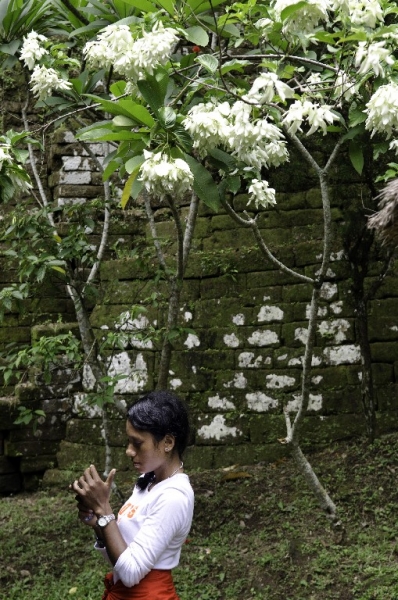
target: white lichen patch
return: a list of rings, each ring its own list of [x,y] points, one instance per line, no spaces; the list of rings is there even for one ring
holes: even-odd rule
[[[326,274],[326,275],[328,278],[332,278],[336,277],[336,275],[331,268],[328,268]],[[321,269],[320,269],[314,273],[318,276],[321,272]]]
[[[125,351],[112,357],[111,365],[108,370],[108,375],[112,377],[122,377],[117,382],[115,386],[115,393],[135,393],[142,390],[145,386],[148,380],[148,372],[146,363],[142,354],[138,353],[134,363],[132,365],[129,355]]]
[[[343,308],[343,302],[341,301],[337,301],[330,304],[330,308],[333,313],[336,314],[336,315],[341,313]]]
[[[327,315],[328,310],[327,306],[320,306],[318,307],[317,316],[320,317],[326,317]],[[306,319],[310,319],[311,311],[311,306],[309,303],[306,307]]]
[[[311,380],[314,385],[318,385],[323,379],[323,376],[319,376],[321,375],[317,376],[313,376]]]
[[[123,344],[125,348],[129,345],[134,348],[139,349],[153,349],[153,344],[151,340],[146,338],[141,332],[148,328],[149,322],[145,315],[141,314],[134,318],[131,317],[131,313],[128,311],[124,311],[119,316],[115,323],[115,328],[118,330],[126,333],[126,335],[121,337],[120,340]],[[129,333],[131,332],[136,332],[135,335]]]
[[[237,427],[230,427],[225,424],[225,417],[222,415],[216,415],[212,421],[209,425],[205,425],[198,429],[198,435],[203,439],[211,439],[220,440],[229,436],[236,437],[243,434]]]
[[[226,346],[233,348],[235,348],[239,346],[240,342],[239,338],[237,337],[235,333],[231,333],[233,334],[225,334],[223,338],[223,340]]]
[[[294,339],[299,341],[304,344],[306,344],[308,336],[308,332],[307,328],[303,328],[301,327],[295,329],[294,338]]]
[[[395,332],[398,331],[398,326],[394,325],[395,326],[391,326],[390,329],[390,330]]]
[[[232,322],[236,325],[241,326],[245,324],[245,318],[244,314],[240,313],[238,314],[237,314],[232,317]]]
[[[270,330],[266,330],[262,331],[258,330],[253,332],[253,333],[248,339],[249,343],[255,346],[262,347],[278,343],[279,341],[278,335],[274,332]]]
[[[350,329],[350,324],[347,320],[343,319],[336,319],[332,321],[323,321],[319,324],[318,329],[319,333],[323,336],[333,340],[334,344],[339,344],[347,339],[346,332]]]
[[[310,411],[319,411],[322,409],[322,405],[323,399],[321,394],[309,394],[308,409]],[[300,404],[301,396],[299,395],[294,395],[292,400],[288,402],[286,408],[288,412],[297,412],[299,408]]]
[[[233,380],[224,384],[224,387],[227,388],[234,387],[240,389],[245,389],[247,386],[247,380],[242,372],[238,373],[236,373]]]
[[[175,390],[182,386],[182,382],[181,379],[177,378],[174,378],[169,381],[170,388],[173,390]]]
[[[218,394],[216,396],[210,397],[209,396],[208,402],[208,406],[213,409],[226,410],[233,410],[236,408],[234,404],[228,399],[224,397],[225,398],[220,398]]]
[[[185,311],[183,317],[185,322],[188,322],[192,320],[193,318],[193,316],[192,312],[188,311]]]
[[[324,282],[321,288],[320,295],[323,299],[327,300],[331,300],[333,297],[337,295],[338,291],[338,289],[337,284],[328,282]]]
[[[185,342],[184,343],[185,346],[189,349],[200,346],[200,341],[197,335],[195,334],[189,333]]]
[[[197,367],[194,365],[193,364],[191,368],[193,373],[196,374],[197,372]]]
[[[344,257],[344,250],[340,250],[340,251],[333,253],[330,254],[330,258],[331,262],[339,261],[343,259]]]
[[[241,352],[238,357],[238,366],[241,368],[256,368],[260,367],[263,360],[262,355],[255,358],[255,354],[251,352]]]
[[[273,408],[278,408],[278,400],[268,396],[263,393],[258,391],[253,393],[246,394],[247,405],[249,409],[258,412],[266,412]]]
[[[283,320],[284,314],[283,310],[276,306],[265,305],[260,308],[259,314],[258,312],[257,318],[259,322],[264,322],[279,321]]]
[[[89,418],[96,418],[101,417],[102,413],[100,407],[96,405],[87,403],[87,395],[83,393],[75,393],[73,399],[72,411],[76,414],[81,414]]]
[[[286,360],[288,356],[287,354],[282,354],[284,355],[280,355],[277,359],[278,361],[282,361]]]
[[[266,384],[266,388],[276,389],[280,389],[294,385],[296,382],[295,378],[284,375],[271,374],[266,376],[267,383]]]
[[[288,366],[298,366],[302,365],[302,357],[294,357],[288,361]]]
[[[329,347],[324,349],[323,353],[325,357],[326,362],[334,366],[342,364],[357,364],[361,359],[359,346],[352,344],[350,345],[335,346]]]
[[[83,389],[86,391],[90,391],[94,390],[96,382],[96,380],[92,371],[91,367],[86,363],[83,366],[83,374],[82,381]]]

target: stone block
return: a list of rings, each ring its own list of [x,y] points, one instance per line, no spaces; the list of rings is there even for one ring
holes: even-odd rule
[[[281,415],[260,414],[262,415],[251,415],[249,419],[249,428],[250,440],[252,444],[276,444],[278,439],[284,439],[286,436],[286,426],[285,417]]]
[[[188,470],[203,470],[210,469],[214,468],[214,460],[215,446],[189,446],[184,455],[184,467]]]
[[[56,459],[54,455],[43,455],[36,457],[25,457],[21,458],[20,465],[20,472],[24,474],[31,473],[38,473],[43,472],[48,469],[53,469],[56,465]]]
[[[380,412],[394,411],[398,410],[398,384],[394,383],[390,383],[389,385],[379,386],[376,387],[375,392],[378,410]]]
[[[85,185],[80,185],[64,184],[65,183],[54,186],[54,198],[59,199],[59,198],[68,199],[78,199],[83,198],[85,199],[90,198],[94,198],[103,197],[104,193],[104,189],[103,186]]]
[[[104,446],[103,429],[103,424],[102,419],[97,419],[93,418],[89,419],[80,418],[78,419],[70,419],[67,424],[65,440],[72,443]],[[126,443],[125,419],[108,420],[108,441],[111,446],[115,446],[124,447]]]
[[[51,469],[47,469],[44,474],[42,481],[42,489],[56,489],[65,491],[65,493],[68,493],[68,487],[71,482],[76,478],[76,472],[71,470]]]
[[[376,413],[376,421],[377,435],[384,434],[398,430],[398,411],[390,410],[388,412]]]
[[[67,334],[71,331],[75,336],[79,337],[79,328],[77,322],[72,322],[70,323],[51,323],[39,325],[32,327],[32,342],[36,342],[42,337],[54,337],[61,334]]]
[[[24,441],[12,442],[8,440],[5,440],[5,454],[10,457],[36,457],[44,454],[55,455],[59,446],[59,442],[45,441]]]
[[[398,340],[398,326],[397,313],[387,313],[389,316],[371,315],[368,322],[368,336],[370,342],[381,342],[394,340]]]
[[[9,329],[11,328],[2,327],[0,330],[0,344],[8,344],[12,342],[17,343],[30,343],[31,339],[31,329],[28,327],[20,327]]]
[[[392,383],[395,381],[393,365],[386,364],[380,363],[375,363],[371,366],[373,381],[374,385],[384,385]]]
[[[0,475],[0,494],[5,495],[21,491],[22,487],[22,479],[20,473],[10,473],[8,474]]]
[[[8,397],[0,397],[0,430],[8,430],[16,427],[14,422],[18,415],[18,411],[17,408],[19,404],[18,398],[14,396]]]
[[[60,445],[59,452],[57,453],[58,467],[63,470],[71,470],[78,476],[82,470],[86,469],[91,464],[95,464],[99,471],[103,468],[105,457],[104,446],[90,446],[86,444],[76,444],[66,441],[62,441]],[[112,468],[123,470],[129,468],[129,461],[126,456],[124,448],[112,448]]]
[[[136,258],[126,258],[106,261],[101,264],[101,281],[111,281],[116,279],[120,281],[138,279],[136,278],[144,279],[151,278],[155,273],[157,266],[155,259],[152,261],[147,261],[144,269],[141,259],[134,257]]]
[[[258,462],[258,450],[256,446],[249,444],[241,444],[233,446],[218,446],[214,448],[214,468],[218,469],[234,465],[238,465],[242,466],[247,465],[252,465]],[[225,482],[224,485],[236,485],[235,482]]]
[[[395,342],[387,341],[385,342],[374,342],[370,344],[372,360],[372,362],[381,363],[389,363],[394,364],[398,359],[398,344]]]
[[[19,470],[19,460],[12,459],[6,456],[2,455],[0,455],[0,476],[2,476],[6,474],[17,473]]]
[[[241,274],[233,277],[226,275],[220,277],[204,279],[200,281],[200,297],[206,299],[212,298],[233,297],[239,297],[242,290],[245,290],[246,286],[246,274]]]

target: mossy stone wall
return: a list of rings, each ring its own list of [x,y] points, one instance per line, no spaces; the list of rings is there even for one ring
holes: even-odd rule
[[[195,432],[186,459],[188,468],[214,468],[283,458],[288,449],[277,441],[285,436],[284,404],[294,410],[296,396],[300,393],[301,366],[311,292],[310,286],[279,270],[260,253],[250,232],[237,226],[224,212],[215,213],[201,205],[195,232],[193,248],[182,293],[180,326],[185,329],[174,343],[169,386],[188,402]],[[0,403],[0,493],[36,487],[41,477],[43,485],[64,485],[92,461],[101,466],[105,460],[100,413],[82,402],[82,382],[75,373],[58,372],[48,386],[35,380],[14,389],[15,382],[6,389]],[[349,218],[347,206],[362,203],[366,189],[342,156],[331,183],[334,238],[328,279],[322,289],[313,365],[310,405],[301,438],[306,449],[365,433],[361,393],[361,371],[350,265],[344,252]],[[323,228],[320,194],[313,173],[295,156],[288,167],[272,175],[278,201],[277,208],[259,213],[258,221],[266,243],[278,259],[297,272],[312,276],[320,268]],[[160,302],[147,310],[148,323],[161,328],[166,316],[167,286],[155,281],[156,262],[143,269],[140,260],[131,256],[131,248],[151,244],[151,237],[139,203],[112,223],[111,246],[122,239],[115,254],[110,253],[100,271],[101,293],[92,309],[91,321],[100,337],[104,327],[112,328],[121,314],[156,291]],[[395,428],[397,423],[398,333],[398,280],[392,270],[369,304],[369,333],[379,433]],[[69,133],[60,131],[54,138],[50,155],[49,187],[60,203],[101,194],[100,181],[89,158],[82,153]],[[63,289],[49,281],[42,298],[33,301],[25,314],[9,313],[0,328],[0,344],[28,341],[49,331],[61,317],[64,329],[75,328],[73,310]],[[128,376],[117,385],[116,400],[124,405],[155,385],[160,350],[155,346],[145,347],[131,335],[113,360],[113,370]],[[133,476],[124,453],[124,418],[114,409],[110,415],[112,458],[122,484]],[[46,414],[35,430],[14,425],[17,404],[42,408]],[[175,237],[174,225],[165,207],[159,205],[155,213],[159,238],[168,243],[171,258]],[[378,277],[383,266],[379,256],[373,255],[364,284],[369,287]],[[15,278],[15,270],[2,270],[1,286]],[[247,207],[247,196],[241,195],[234,200],[235,206]]]

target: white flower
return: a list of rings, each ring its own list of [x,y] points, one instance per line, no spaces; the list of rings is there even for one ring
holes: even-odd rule
[[[268,39],[268,34],[272,31],[274,24],[273,20],[272,20],[268,18],[261,18],[263,19],[259,19],[256,23],[254,23],[255,28],[259,30],[262,37],[266,40]]]
[[[131,31],[127,25],[110,25],[103,30],[98,37],[97,41],[87,43],[84,49],[86,59],[92,68],[108,68],[113,65],[115,72],[135,81],[143,77],[145,73],[152,74],[156,66],[166,64],[172,49],[178,38],[176,31],[171,28],[165,28],[161,22],[157,22],[149,33],[144,31],[141,38],[135,40]]]
[[[26,66],[31,70],[34,68],[36,62],[40,60],[45,54],[48,54],[48,51],[40,45],[40,42],[44,42],[48,39],[43,35],[39,34],[34,31],[30,31],[24,38],[20,53],[20,60],[23,60]]]
[[[310,135],[319,129],[323,131],[324,136],[327,132],[327,125],[332,124],[334,120],[338,119],[337,115],[334,115],[331,111],[329,106],[325,105],[320,106],[315,104],[307,103],[307,115],[308,121],[311,126],[309,132],[308,130],[307,135]]]
[[[254,81],[251,88],[245,98],[250,101],[254,101],[260,104],[271,102],[274,98],[277,94],[283,102],[285,99],[293,97],[294,91],[286,84],[281,81],[275,73],[271,72],[264,72],[258,77]]]
[[[365,26],[370,28],[374,28],[378,21],[384,21],[383,11],[381,6],[379,0],[332,0],[332,8],[337,11],[339,11],[348,16],[353,26]]]
[[[251,185],[248,190],[250,195],[248,203],[249,204],[253,201],[257,209],[261,206],[264,208],[267,208],[272,205],[276,205],[275,193],[275,189],[269,187],[268,181],[261,181],[253,178]]]
[[[355,66],[359,67],[358,72],[360,74],[366,74],[372,70],[377,78],[379,75],[384,76],[384,69],[382,63],[383,62],[389,65],[394,64],[394,60],[389,49],[385,48],[385,41],[372,43],[368,45],[367,42],[362,41],[358,43],[358,47],[355,59]]]
[[[398,154],[398,140],[392,140],[389,145],[389,150],[391,150]]]
[[[287,128],[289,132],[293,134],[300,130],[301,133],[301,125],[304,120],[305,116],[304,107],[302,103],[298,100],[292,104],[286,112],[283,118],[283,123]]]
[[[301,132],[301,126],[305,118],[307,119],[310,126],[310,128],[306,135],[310,135],[319,129],[322,129],[324,136],[327,132],[327,128],[328,124],[332,124],[334,120],[338,119],[338,116],[332,113],[328,105],[321,105],[312,103],[308,100],[304,100],[303,102],[297,101],[288,109],[283,118],[283,122],[290,133],[294,133],[299,130]]]
[[[210,102],[199,104],[190,109],[187,116],[183,121],[183,126],[190,134],[194,142],[194,147],[198,148],[200,154],[204,156],[209,150],[218,146],[226,144],[230,133],[230,125],[227,117],[229,116],[230,110],[229,104],[226,102],[220,105]]]
[[[335,98],[342,99],[349,101],[354,95],[358,93],[358,87],[353,79],[349,78],[349,76],[343,71],[339,69],[335,82],[335,87],[333,95]]]
[[[194,177],[187,163],[181,159],[173,159],[159,152],[155,154],[144,150],[146,160],[141,166],[139,178],[143,183],[148,192],[157,197],[162,198],[166,195],[177,197],[183,196],[186,192],[192,188]]]
[[[307,34],[311,34],[320,21],[328,21],[328,12],[331,8],[329,0],[308,0],[305,5],[297,10],[288,17],[284,22],[282,31],[288,35]],[[296,0],[276,0],[274,7],[276,19],[281,22],[281,14],[284,9],[298,3]]]
[[[10,154],[10,146],[8,145],[1,145],[0,148],[0,171],[2,170],[4,162],[7,166],[7,164],[12,164],[12,158]]]
[[[43,66],[35,66],[30,81],[32,93],[42,100],[52,95],[53,90],[65,91],[72,88],[72,84],[66,80],[62,79],[54,69]]]
[[[379,87],[377,91],[373,94],[366,106],[366,111],[368,115],[365,126],[367,130],[372,130],[372,136],[376,133],[384,133],[388,140],[398,128],[398,84],[394,83],[389,84]]]

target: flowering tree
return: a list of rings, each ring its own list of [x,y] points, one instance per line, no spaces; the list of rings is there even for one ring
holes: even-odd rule
[[[30,87],[42,106],[56,107],[64,118],[83,114],[86,120],[77,135],[82,142],[107,141],[115,146],[105,162],[103,176],[105,181],[117,173],[125,183],[121,203],[125,207],[131,198],[143,197],[156,244],[156,228],[151,203],[155,198],[169,206],[176,223],[178,243],[176,269],[170,279],[169,332],[176,324],[179,291],[187,262],[198,201],[216,210],[221,206],[242,226],[251,229],[263,254],[281,269],[313,286],[303,364],[301,397],[295,415],[285,411],[287,434],[283,442],[289,445],[301,470],[333,522],[338,522],[336,509],[299,448],[300,425],[309,403],[310,376],[320,294],[327,275],[332,244],[329,180],[339,152],[344,147],[359,175],[364,167],[364,147],[376,158],[389,150],[397,151],[398,116],[395,50],[398,37],[398,10],[394,2],[383,0],[290,0],[234,2],[225,5],[221,0],[173,2],[169,0],[122,0],[106,3],[99,0],[65,2],[63,14],[75,48],[67,52],[69,43],[55,45],[51,37],[31,31],[24,39],[18,55],[30,73]],[[293,271],[275,257],[258,228],[257,211],[271,210],[278,197],[267,176],[289,160],[289,150],[295,147],[318,179],[325,219],[321,268],[313,278]],[[330,153],[321,165],[312,151],[312,135],[326,137]],[[248,209],[242,213],[235,211],[231,199],[237,192],[248,192]],[[184,230],[179,208],[187,194],[192,194],[188,225]],[[167,382],[170,338],[165,337],[161,383]],[[387,177],[396,176],[397,165],[390,162]],[[157,244],[158,257],[166,272],[166,260]],[[86,119],[101,110],[104,118]],[[372,383],[363,378],[365,388]],[[126,10],[121,19],[120,6]]]

